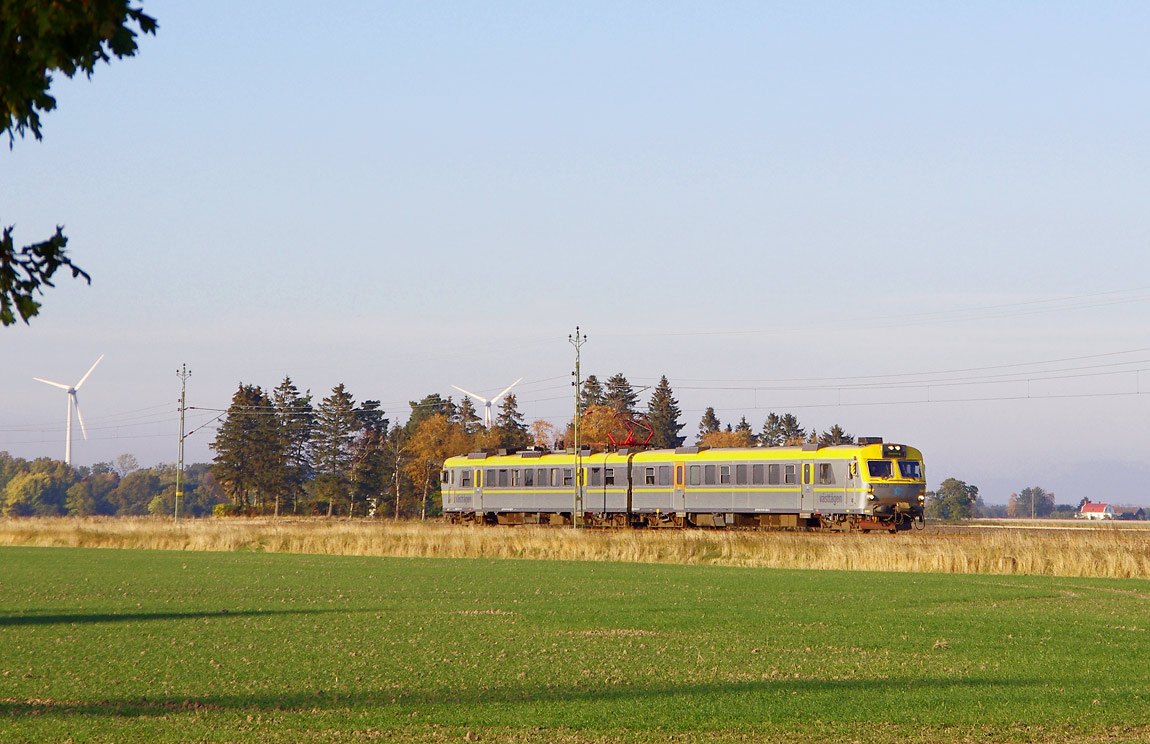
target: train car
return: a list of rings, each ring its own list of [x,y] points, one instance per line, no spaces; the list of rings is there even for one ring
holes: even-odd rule
[[[832,529],[841,530],[903,530],[922,520],[925,495],[925,476],[921,451],[870,437],[851,445],[735,448],[682,447],[677,449],[619,450],[612,452],[551,452],[536,450],[491,453],[481,452],[449,458],[444,464],[441,480],[444,516],[453,523],[570,525],[577,519],[586,526]]]

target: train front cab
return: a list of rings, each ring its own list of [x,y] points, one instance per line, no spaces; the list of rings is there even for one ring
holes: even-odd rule
[[[861,453],[863,477],[866,485],[868,507],[873,518],[859,525],[864,529],[908,530],[915,522],[922,523],[923,518],[926,486],[922,455],[917,449],[905,445],[890,443],[882,443],[864,446]]]

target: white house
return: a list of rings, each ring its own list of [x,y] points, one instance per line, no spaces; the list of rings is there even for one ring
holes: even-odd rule
[[[1088,502],[1081,507],[1079,514],[1080,518],[1095,520],[1115,519],[1115,510],[1111,505],[1102,503],[1092,503]]]

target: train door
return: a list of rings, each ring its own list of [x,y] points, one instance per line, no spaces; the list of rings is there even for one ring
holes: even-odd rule
[[[800,479],[801,483],[801,506],[800,508],[802,512],[814,512],[818,510],[813,475],[814,468],[811,462],[803,462],[801,465]]]
[[[483,471],[480,469],[475,469],[473,482],[474,486],[473,493],[473,510],[476,512],[483,512]]]
[[[674,468],[672,499],[672,510],[678,513],[682,513],[686,510],[685,501],[685,475],[686,467],[684,463],[675,463]]]

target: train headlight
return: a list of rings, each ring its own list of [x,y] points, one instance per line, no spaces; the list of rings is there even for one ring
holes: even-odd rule
[[[867,493],[867,497],[868,501],[873,501],[877,498],[876,497],[873,490],[869,490]]]
[[[919,494],[918,497],[918,501],[921,503],[925,502],[925,495],[923,494]]]

